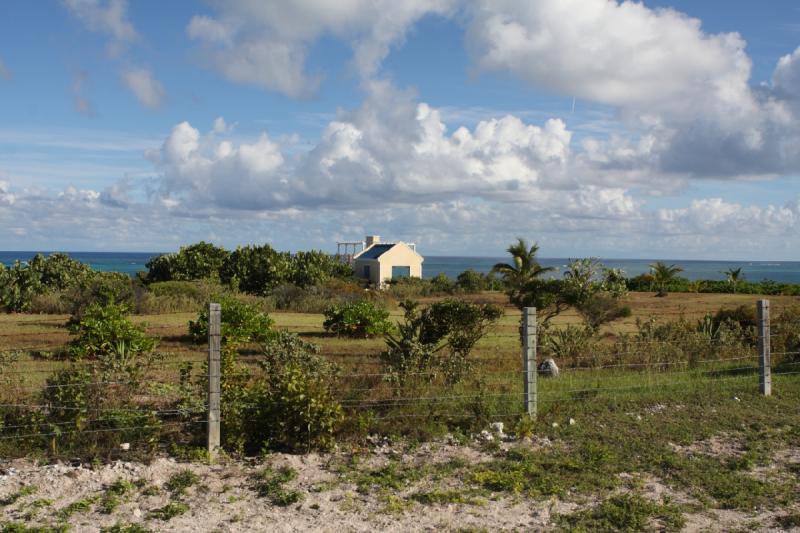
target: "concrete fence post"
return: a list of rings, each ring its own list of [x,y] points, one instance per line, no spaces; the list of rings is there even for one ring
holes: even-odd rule
[[[537,365],[536,361],[537,351],[537,328],[536,307],[524,307],[522,316],[523,338],[522,356],[523,362],[523,399],[525,412],[532,417],[536,417],[537,413]]]
[[[760,393],[765,396],[771,396],[771,357],[769,300],[763,299],[757,302],[758,343],[759,361],[759,379]]]
[[[209,350],[208,357],[208,392],[207,447],[210,457],[214,460],[220,447],[220,430],[221,408],[220,404],[221,384],[221,305],[217,303],[209,303],[209,309],[208,332],[209,336],[208,341]]]

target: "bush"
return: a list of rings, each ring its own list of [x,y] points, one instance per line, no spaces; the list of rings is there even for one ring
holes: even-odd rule
[[[333,393],[336,386],[336,367],[319,356],[317,347],[288,332],[277,332],[264,343],[264,353],[260,363],[262,372],[255,374],[251,368],[237,363],[235,351],[231,345],[223,347],[222,419],[224,444],[230,450],[253,453],[270,448],[292,451],[307,451],[312,448],[329,448],[333,443],[334,432],[343,418],[343,412]]]
[[[479,273],[471,269],[469,269],[459,274],[456,280],[456,286],[462,291],[470,293],[479,292],[485,289],[486,285],[483,276]]]
[[[56,253],[46,257],[40,254],[35,255],[28,263],[15,262],[10,268],[0,267],[0,306],[8,311],[17,312],[29,311],[33,299],[37,296],[52,292],[64,291],[78,285],[92,276],[93,272],[90,267],[63,254]]]
[[[103,306],[99,304],[92,304],[87,307],[82,316],[73,316],[67,324],[67,330],[76,337],[68,344],[68,353],[77,360],[87,357],[97,357],[123,351],[136,354],[153,351],[155,345],[155,340],[145,334],[145,328],[141,325],[132,324],[127,315],[128,309],[123,305],[111,304]]]
[[[387,350],[382,353],[381,357],[386,366],[390,381],[405,385],[411,375],[428,373],[428,381],[434,381],[440,373],[448,384],[459,383],[470,368],[469,356],[476,343],[485,335],[488,327],[502,317],[502,309],[493,305],[480,305],[456,299],[446,299],[421,310],[416,302],[406,301],[400,305],[405,311],[404,322],[398,326],[399,336],[388,334],[386,338]]]
[[[199,242],[182,248],[176,253],[162,255],[152,258],[146,265],[148,272],[145,278],[147,282],[214,279],[219,277],[220,269],[230,253],[223,248],[204,242]]]
[[[224,297],[220,300],[221,310],[221,336],[222,342],[244,343],[249,342],[263,342],[269,338],[274,321],[265,313],[255,306],[232,297]],[[189,321],[189,333],[195,343],[200,344],[207,342],[208,338],[208,331],[209,309],[206,305],[200,312],[196,321]]]
[[[560,328],[548,328],[540,334],[543,355],[554,358],[560,365],[569,362],[574,366],[582,366],[595,352],[596,346],[595,331],[591,328],[571,325]]]
[[[60,435],[60,439],[49,442],[52,451],[57,453],[56,444],[78,453],[91,455],[116,448],[120,442],[139,441],[147,449],[154,445],[161,427],[159,419],[137,400],[148,377],[151,365],[161,356],[153,351],[156,342],[128,320],[123,306],[111,305],[104,307],[94,304],[89,306],[81,318],[70,324],[70,332],[77,337],[69,345],[69,352],[77,358],[88,358],[58,371],[48,379],[41,393],[41,403],[51,406],[46,413],[29,417],[26,432]]]
[[[328,449],[332,447],[334,432],[343,419],[343,411],[334,394],[336,383],[336,367],[316,354],[317,348],[288,333],[281,333],[267,343],[261,365],[264,375],[261,385],[263,393],[260,397],[256,419],[260,421],[259,427],[267,432],[264,440],[271,447],[296,451],[314,448]]]
[[[417,278],[413,277],[404,277],[393,279],[388,282],[388,292],[392,297],[403,300],[443,294],[451,294],[454,289],[454,284],[444,273],[440,273],[430,279]]]
[[[275,287],[282,283],[290,282],[291,270],[291,254],[274,250],[269,244],[264,245],[239,247],[227,257],[220,271],[220,277],[223,282],[237,289],[251,294],[266,295]]]
[[[298,252],[292,256],[291,265],[291,283],[303,288],[324,283],[331,279],[345,279],[353,277],[353,271],[350,265],[342,262],[339,258],[317,250],[305,252]]]
[[[324,311],[325,319],[323,326],[326,331],[332,332],[339,336],[344,336],[356,338],[366,338],[384,334],[392,330],[392,323],[388,320],[389,314],[385,309],[378,308],[370,301],[359,301],[331,306]]]
[[[601,292],[595,294],[581,304],[576,306],[576,309],[583,319],[587,327],[593,330],[597,330],[600,326],[606,323],[611,322],[619,318],[628,317],[632,315],[631,307],[622,305],[616,298],[605,292]]]

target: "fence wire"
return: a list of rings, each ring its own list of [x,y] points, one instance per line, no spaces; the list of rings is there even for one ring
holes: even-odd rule
[[[527,416],[530,398],[544,406],[566,401],[593,401],[599,398],[630,398],[632,394],[669,395],[681,390],[694,391],[730,386],[742,391],[757,391],[759,384],[759,350],[753,330],[722,338],[695,332],[692,339],[645,337],[640,333],[618,334],[597,340],[564,356],[546,338],[559,328],[540,331],[537,362],[553,356],[560,368],[556,377],[541,369],[523,367],[520,324],[504,323],[495,325],[477,345],[460,382],[450,383],[443,368],[393,369],[382,355],[384,349],[381,341],[335,340],[319,354],[336,362],[337,369],[329,375],[331,394],[348,416],[372,415],[371,420],[382,422],[427,419],[470,419],[476,417],[476,409],[485,409],[486,417],[497,419]],[[191,407],[176,407],[176,398],[152,393],[160,387],[176,387],[180,384],[170,373],[188,373],[195,385],[208,379],[206,347],[165,351],[145,369],[161,379],[148,379],[138,396],[145,399],[140,407],[96,407],[44,401],[45,395],[85,387],[105,389],[110,393],[137,382],[106,378],[82,383],[48,383],[47,377],[66,368],[98,369],[97,361],[30,360],[0,367],[0,379],[7,382],[6,391],[21,396],[10,398],[6,395],[0,409],[39,413],[72,412],[92,415],[79,422],[85,429],[77,428],[75,420],[65,421],[0,424],[0,440],[39,438],[84,434],[189,428],[204,424],[209,404],[202,388],[193,389],[198,396]],[[800,375],[800,343],[791,344],[791,338],[800,338],[800,321],[775,318],[795,307],[772,308],[772,328],[763,330],[773,343],[771,376],[777,384]],[[49,346],[69,333],[53,321],[54,330],[0,333],[0,339],[12,337],[27,345],[29,337],[46,335],[53,338],[41,341]],[[160,423],[105,428],[93,426],[120,422],[108,413],[127,413],[155,417]],[[656,319],[657,324],[675,317],[692,320],[709,314],[701,311],[659,311],[655,309],[640,312],[643,317]],[[146,332],[186,335],[186,324],[147,325]],[[324,331],[321,325],[282,326],[277,329],[318,336]],[[10,358],[36,346],[16,350],[0,349],[0,358]],[[260,356],[243,355],[241,361],[253,370]],[[537,378],[529,397],[525,395],[523,382]],[[522,314],[508,313],[505,317],[522,318]],[[570,312],[561,318],[572,318],[581,316]],[[225,420],[226,407],[223,403],[221,419]],[[43,431],[26,431],[38,425]],[[152,404],[160,402],[166,404],[158,409]]]

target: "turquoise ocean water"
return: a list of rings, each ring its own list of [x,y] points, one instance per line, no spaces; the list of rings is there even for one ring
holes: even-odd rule
[[[664,260],[670,264],[674,263],[685,269],[681,275],[691,279],[724,279],[724,270],[742,267],[746,280],[759,281],[766,279],[786,283],[800,283],[800,261],[711,261],[689,260]],[[148,260],[158,253],[141,253],[69,252],[68,255],[87,264],[100,271],[115,271],[130,274],[146,270],[145,266]],[[495,263],[509,260],[503,257],[466,257],[426,256],[423,265],[424,277],[429,278],[441,272],[452,278],[467,269],[473,269],[480,272],[488,272]],[[635,259],[601,259],[605,266],[624,269],[628,276],[634,276],[649,271],[649,265],[655,260]],[[0,251],[0,263],[10,266],[15,260],[26,261],[37,252]],[[570,260],[565,258],[541,258],[541,263],[546,266],[554,266],[560,270],[554,274],[558,276]]]

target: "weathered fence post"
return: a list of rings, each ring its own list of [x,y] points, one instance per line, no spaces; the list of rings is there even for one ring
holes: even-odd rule
[[[216,457],[220,444],[220,395],[221,389],[220,385],[221,371],[220,361],[221,339],[221,305],[217,303],[209,303],[208,338],[209,351],[208,358],[208,416],[207,441],[208,453],[212,459]]]
[[[536,417],[537,411],[537,369],[536,362],[537,340],[537,328],[536,307],[527,307],[523,309],[522,321],[523,331],[523,348],[522,352],[523,366],[523,382],[524,394],[523,399],[525,411],[532,417]]]
[[[760,393],[765,396],[771,395],[771,358],[770,329],[769,300],[764,299],[757,301],[758,340],[759,362],[759,377]]]

